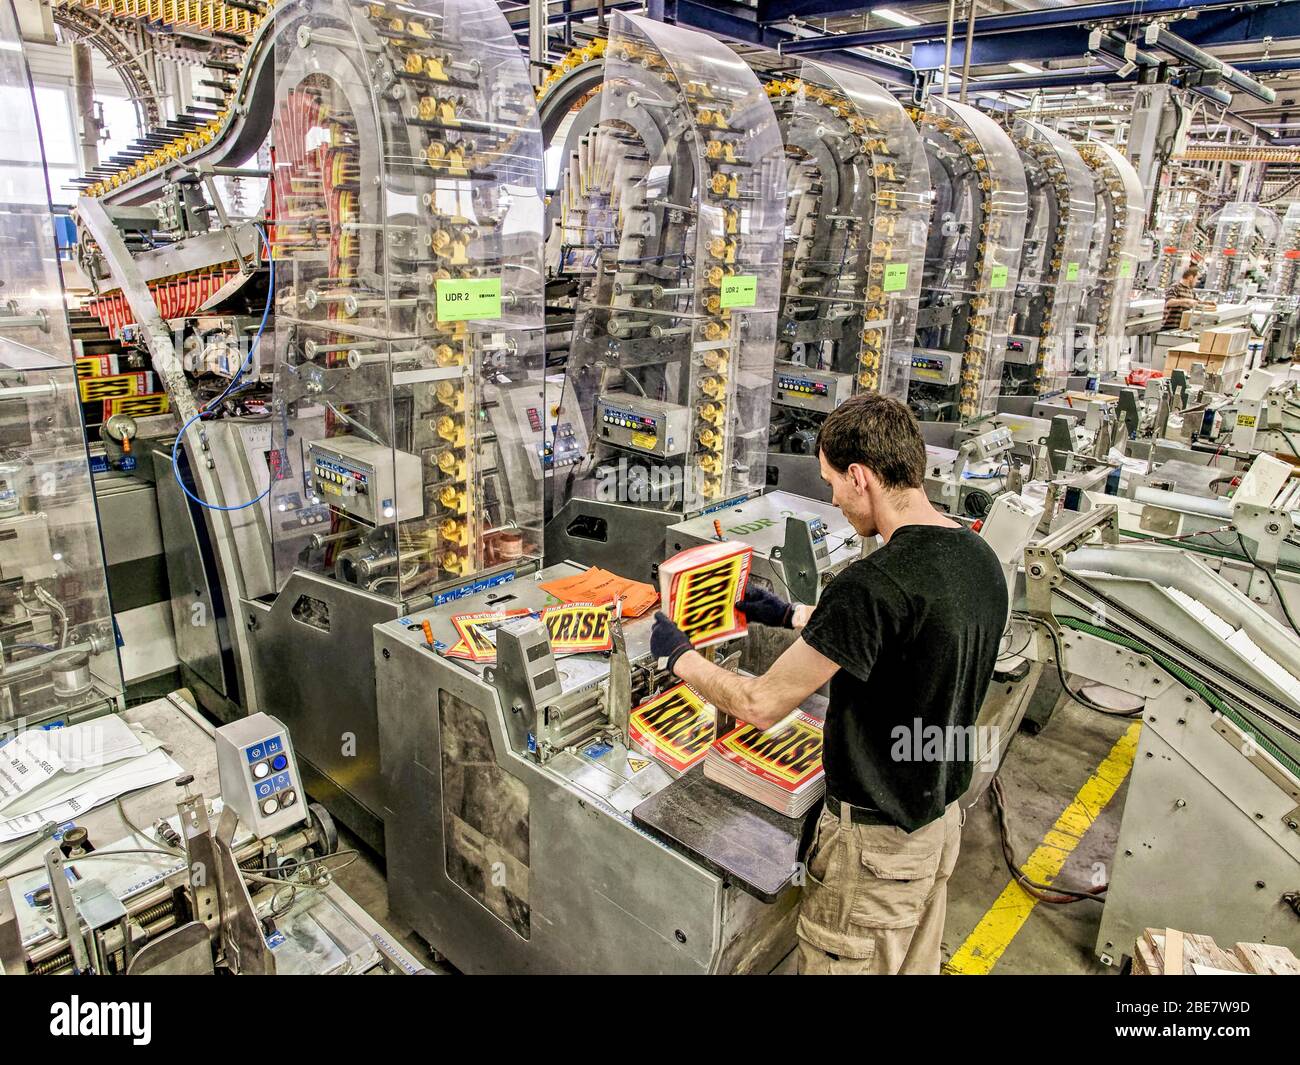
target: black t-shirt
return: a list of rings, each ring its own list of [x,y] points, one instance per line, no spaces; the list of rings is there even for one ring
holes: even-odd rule
[[[910,832],[934,820],[969,786],[974,766],[993,743],[973,728],[993,672],[1007,617],[1008,593],[1000,561],[986,542],[966,529],[912,524],[897,529],[887,544],[850,566],[827,586],[801,635],[805,642],[842,668],[832,677],[824,737],[824,763],[828,793],[842,801],[880,811]]]

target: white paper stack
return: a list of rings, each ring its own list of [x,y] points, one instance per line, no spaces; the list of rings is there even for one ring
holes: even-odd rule
[[[119,717],[111,714],[69,726],[49,730],[33,729],[22,732],[0,750],[0,844],[36,832],[49,821],[61,825],[128,792],[176,778],[182,771],[152,736],[137,733]]]

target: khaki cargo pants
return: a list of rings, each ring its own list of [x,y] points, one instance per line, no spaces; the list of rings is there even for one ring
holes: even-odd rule
[[[809,856],[797,929],[799,939],[797,965],[799,974],[939,974],[947,885],[958,856],[962,815],[957,802],[949,805],[943,816],[910,834],[898,827],[852,824],[846,803],[838,816],[823,809]]]

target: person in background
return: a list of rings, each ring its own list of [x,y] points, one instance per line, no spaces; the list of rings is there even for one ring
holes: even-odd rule
[[[1195,294],[1195,288],[1199,275],[1199,267],[1193,264],[1185,268],[1179,281],[1175,282],[1166,292],[1162,325],[1162,330],[1178,329],[1183,311],[1197,308],[1214,310],[1216,305],[1212,302],[1198,299]]]

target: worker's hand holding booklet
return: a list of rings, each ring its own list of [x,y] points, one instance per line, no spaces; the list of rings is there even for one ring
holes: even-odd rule
[[[660,593],[671,620],[699,649],[746,633],[746,617],[736,608],[749,577],[753,550],[749,545],[736,542],[706,543],[677,553],[659,566]]]

